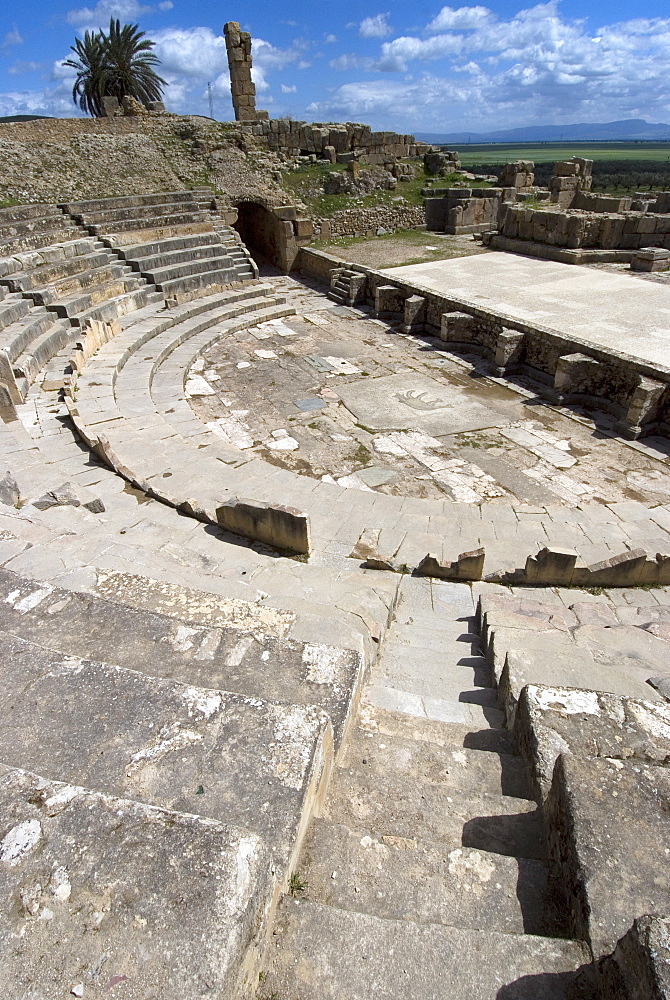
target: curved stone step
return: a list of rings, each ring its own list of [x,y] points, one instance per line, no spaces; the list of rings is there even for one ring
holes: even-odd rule
[[[534,801],[480,791],[476,787],[465,791],[427,782],[420,782],[410,776],[394,777],[349,770],[341,765],[335,769],[323,815],[334,822],[342,823],[352,829],[363,827],[377,836],[389,835],[404,838],[418,838],[448,845],[452,849],[466,847],[497,854],[541,860],[547,855],[541,814]]]
[[[140,208],[160,204],[166,204],[193,203],[197,201],[198,190],[183,190],[172,192],[159,192],[151,194],[141,194],[75,201],[64,204],[62,208],[74,215],[84,215],[102,211],[136,207]]]
[[[575,971],[590,960],[585,946],[578,942],[409,922],[353,913],[317,903],[284,897],[279,911],[260,995],[273,996],[280,1000],[368,1000],[377,994],[388,1000],[432,1000],[444,997],[456,1000],[523,1000],[530,997],[546,1000],[568,1000]]]
[[[11,290],[25,292],[31,289],[41,287],[67,277],[103,266],[111,261],[109,251],[98,250],[91,253],[68,257],[46,263],[14,273],[2,280]]]
[[[207,624],[198,619],[197,600],[201,614],[206,601],[205,594],[195,595],[190,609],[186,602],[186,592],[182,593],[183,605],[178,616],[167,616],[89,594],[81,594],[29,581],[5,569],[0,569],[0,630],[58,652],[87,659],[104,660],[113,649],[115,664],[152,676],[204,688],[222,688],[242,696],[277,703],[318,707],[328,714],[333,726],[336,747],[340,746],[358,703],[364,667],[359,653],[325,644],[303,643],[286,638],[292,617],[262,606],[240,602],[226,610],[226,601],[219,601],[219,619]],[[149,579],[143,584],[147,593],[158,586]]]
[[[94,295],[98,294],[97,289],[101,289],[107,286],[118,287],[119,281],[132,274],[130,268],[111,259],[108,253],[102,265],[88,268],[85,261],[82,267],[73,273],[52,281],[44,287],[35,287],[23,292],[24,296],[31,299],[39,304],[56,308],[66,300],[72,299],[76,303],[76,296],[81,293]]]
[[[199,814],[261,835],[284,872],[297,852],[321,782],[329,767],[333,736],[326,715],[318,710],[301,706],[284,706],[242,697],[229,692],[150,677],[133,670],[62,654],[3,632],[2,702],[3,726],[0,735],[0,761],[60,780],[87,784],[107,794],[138,799],[160,807]]]

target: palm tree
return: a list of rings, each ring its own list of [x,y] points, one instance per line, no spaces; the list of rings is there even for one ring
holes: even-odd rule
[[[124,96],[130,96],[145,104],[149,101],[161,100],[163,86],[167,84],[155,71],[153,67],[159,64],[158,58],[150,51],[154,46],[154,42],[144,38],[145,33],[140,31],[137,25],[125,24],[122,28],[119,20],[110,19],[109,34],[105,39],[107,62],[105,74],[105,93],[110,96],[116,96],[120,102]]]
[[[108,35],[101,31],[97,33],[86,31],[83,40],[78,39],[71,48],[76,57],[66,60],[64,64],[78,70],[73,90],[73,100],[83,110],[94,116],[100,117],[104,112],[104,97],[115,97],[121,102],[125,96],[131,96],[144,104],[161,99],[162,89],[167,83],[155,71],[154,67],[159,64],[159,60],[151,51],[155,43],[145,38],[145,33],[140,31],[137,25],[126,24],[122,27],[119,20],[111,18]]]
[[[71,48],[77,57],[66,60],[64,64],[77,70],[77,74],[72,93],[74,103],[79,105],[82,110],[93,116],[101,116],[104,109],[103,101],[104,93],[104,75],[106,60],[104,37],[101,32],[95,33],[86,30],[83,40],[77,39],[75,43]]]

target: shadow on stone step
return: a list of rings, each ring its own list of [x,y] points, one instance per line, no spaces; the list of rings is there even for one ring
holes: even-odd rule
[[[463,741],[463,748],[501,754],[515,754],[514,738],[509,730],[495,727],[475,731],[465,734]]]
[[[544,831],[540,809],[534,811],[508,815],[499,815],[475,817],[465,822],[462,833],[462,846],[509,856],[541,860],[546,856]]]
[[[496,1000],[601,1000],[601,995],[596,990],[588,973],[590,966],[585,965],[576,970],[559,973],[541,973],[537,975],[524,976],[500,988],[496,995]]]
[[[495,691],[491,688],[487,687],[476,687],[470,690],[461,691],[458,698],[458,702],[478,705],[484,708],[496,709],[497,705],[497,700]]]
[[[567,923],[568,908],[561,882],[546,871],[546,866],[539,866],[537,861],[524,858],[517,858],[518,875],[516,889],[516,894],[523,922],[523,929],[525,934],[558,939],[569,937]],[[544,868],[544,878],[538,878],[538,867]]]

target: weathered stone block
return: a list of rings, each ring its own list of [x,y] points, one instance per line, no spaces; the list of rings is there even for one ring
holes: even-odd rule
[[[234,499],[225,503],[216,509],[217,523],[224,529],[282,550],[305,554],[310,553],[310,536],[309,517],[295,508],[250,500]]]
[[[511,364],[521,360],[524,338],[524,334],[519,331],[507,328],[504,328],[499,334],[496,341],[495,352],[495,365],[501,372],[506,367]]]
[[[514,733],[518,748],[525,759],[535,796],[540,803],[549,795],[555,763],[561,753],[582,757],[599,757],[662,764],[670,762],[670,704],[633,699],[606,692],[569,687],[528,684],[520,692],[515,716]]]
[[[558,360],[554,377],[554,387],[558,392],[563,393],[578,391],[581,384],[592,379],[601,366],[599,361],[595,359],[580,353],[561,356]]]
[[[670,918],[662,916],[646,915],[636,919],[631,929],[619,940],[613,954],[597,963],[597,981],[601,994],[611,1000],[670,1000]]]
[[[426,300],[424,296],[412,295],[406,298],[404,302],[404,323],[402,328],[404,333],[409,333],[413,330],[420,330],[424,327],[426,312]]]
[[[571,934],[590,943],[595,959],[612,952],[638,914],[670,912],[670,870],[667,860],[670,849],[670,816],[665,805],[670,799],[670,767],[625,760],[587,759],[561,754],[556,763],[551,790],[545,808],[549,856],[561,878],[568,900],[569,929]]]
[[[524,582],[542,585],[563,586],[570,586],[578,557],[578,553],[574,550],[551,547],[544,547],[534,556],[529,556],[526,562],[524,578]]]
[[[375,317],[390,317],[399,313],[404,312],[404,298],[403,293],[400,289],[393,285],[379,285],[375,288],[374,295],[374,299]]]
[[[296,219],[294,224],[295,236],[299,239],[311,239],[314,234],[314,225],[312,221],[308,219]]]
[[[433,554],[429,554],[424,557],[416,568],[416,573],[420,575],[452,580],[467,580],[476,581],[482,579],[485,559],[485,551],[482,547],[469,552],[461,553],[454,562],[445,563]]]
[[[6,942],[21,933],[21,949],[7,949],[0,972],[0,989],[7,998],[25,992],[17,984],[29,980],[33,996],[49,996],[56,978],[63,996],[85,996],[131,985],[139,996],[179,1000],[201,994],[204,980],[220,1000],[232,1000],[243,992],[243,977],[257,972],[265,935],[268,907],[276,891],[269,848],[257,834],[208,818],[164,809],[4,767],[0,770],[0,822],[4,838],[1,843],[0,890],[6,903],[0,912],[0,933]],[[104,968],[99,977],[81,972]]]
[[[472,340],[475,330],[475,319],[469,313],[459,312],[454,312],[442,313],[440,337],[443,341],[452,342],[468,342]]]

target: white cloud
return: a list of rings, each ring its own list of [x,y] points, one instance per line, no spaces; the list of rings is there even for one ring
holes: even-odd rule
[[[392,32],[392,27],[386,22],[390,13],[386,12],[365,18],[360,22],[359,29],[359,36],[366,38],[381,38],[388,37]]]
[[[412,60],[431,61],[458,55],[463,49],[463,37],[455,34],[439,34],[427,39],[421,39],[409,36],[398,38],[382,45],[378,68],[383,71],[398,72],[405,72],[408,62]]]
[[[481,6],[454,8],[445,6],[427,26],[427,31],[433,31],[437,32],[451,30],[459,30],[479,28],[494,17],[488,8]]]
[[[0,48],[5,49],[22,44],[24,40],[15,24],[12,29],[4,35],[1,43],[0,44]]]
[[[66,19],[70,24],[80,27],[106,27],[112,17],[125,21],[138,19],[141,15],[153,12],[157,9],[163,11],[172,9],[173,5],[172,0],[162,0],[157,5],[140,3],[140,0],[99,0],[93,8],[85,7],[72,9],[67,12]]]
[[[7,71],[9,75],[16,75],[34,72],[36,72],[43,68],[43,63],[24,60],[18,60],[10,66]]]
[[[334,34],[327,34],[325,37],[325,42],[328,44],[332,44],[337,42],[337,36]]]
[[[335,70],[344,71],[355,69],[373,70],[378,68],[378,61],[368,57],[363,57],[353,54],[343,54],[329,62],[329,66]]]
[[[297,85],[289,86],[281,83],[280,87],[281,93],[284,94],[297,93]]]

